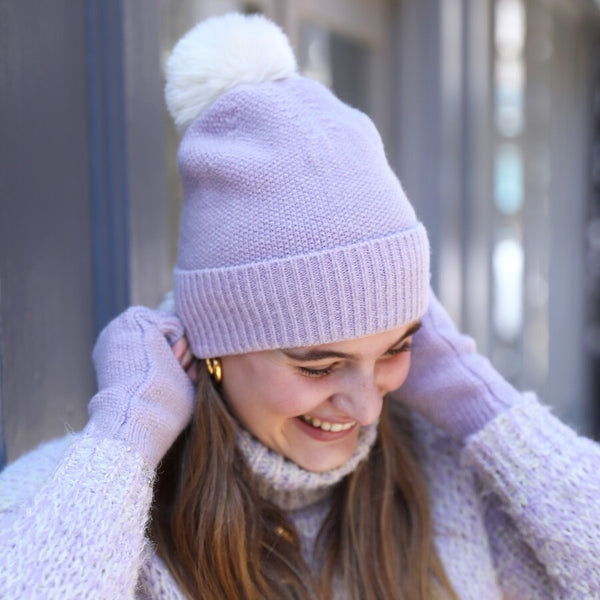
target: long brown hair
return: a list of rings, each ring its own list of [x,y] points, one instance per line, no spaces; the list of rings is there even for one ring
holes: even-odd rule
[[[152,519],[152,534],[159,554],[188,598],[263,600],[329,600],[340,587],[349,600],[391,600],[456,598],[434,547],[427,488],[410,448],[410,426],[398,403],[385,401],[380,423],[378,439],[367,460],[335,487],[332,506],[320,530],[316,545],[321,572],[313,575],[302,557],[298,535],[283,511],[257,493],[252,474],[236,445],[237,425],[204,369],[200,369],[195,413],[191,424],[181,435],[162,461],[156,482]]]

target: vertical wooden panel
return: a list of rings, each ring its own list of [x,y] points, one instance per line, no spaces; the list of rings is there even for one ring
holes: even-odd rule
[[[124,309],[129,303],[129,241],[128,178],[125,123],[123,53],[123,13],[121,0],[86,0],[86,48],[87,60],[88,106],[92,217],[93,231],[93,257],[95,300],[95,327],[97,332],[113,317]]]
[[[465,88],[464,124],[465,130],[465,159],[463,165],[465,203],[463,211],[464,250],[464,290],[462,308],[462,322],[464,327],[475,339],[482,352],[487,352],[489,335],[488,312],[490,293],[490,271],[491,221],[490,214],[493,207],[490,198],[491,193],[492,89],[491,45],[492,27],[492,13],[491,0],[466,0],[465,5]]]
[[[442,188],[443,156],[441,151],[444,146],[443,136],[442,109],[443,96],[442,81],[442,13],[438,0],[405,0],[399,5],[397,38],[398,90],[398,163],[400,176],[405,189],[419,216],[427,229],[432,247],[432,259],[431,266],[433,283],[436,288],[441,277],[439,253],[443,231],[440,215],[440,203],[446,199]]]
[[[549,367],[544,396],[557,410],[558,414],[585,434],[592,434],[590,381],[585,372],[585,281],[584,244],[588,169],[587,156],[587,143],[590,120],[594,66],[591,61],[591,45],[582,23],[575,19],[559,18],[560,13],[555,13],[554,20],[552,66],[548,123],[551,145],[551,169],[549,207],[550,263],[550,287],[549,308],[550,328]],[[533,19],[538,14],[532,10]]]
[[[123,52],[125,132],[127,143],[127,181],[129,212],[129,278],[130,300],[133,304],[143,303],[151,306],[158,304],[171,285],[171,266],[169,252],[169,236],[165,118],[163,94],[163,84],[160,61],[161,31],[160,10],[157,2],[145,2],[143,12],[136,3],[125,2],[123,6]]]

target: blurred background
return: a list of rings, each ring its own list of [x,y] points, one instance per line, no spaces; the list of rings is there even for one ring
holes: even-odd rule
[[[87,403],[95,387],[90,355],[97,332],[130,303],[156,305],[170,288],[180,202],[175,159],[178,139],[163,105],[163,73],[166,56],[177,39],[200,19],[233,10],[264,13],[284,27],[295,48],[302,71],[332,87],[341,98],[371,115],[380,130],[391,162],[429,232],[432,245],[433,286],[461,328],[470,333],[500,371],[519,388],[536,390],[558,415],[583,434],[600,438],[600,0],[191,0],[0,0],[0,463],[12,460],[41,441],[84,426]]]

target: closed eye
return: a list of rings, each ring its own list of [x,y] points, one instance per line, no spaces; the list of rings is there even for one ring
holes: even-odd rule
[[[386,354],[386,356],[395,356],[400,354],[406,352],[410,351],[412,344],[412,339],[408,339],[400,346],[399,347],[390,349]]]
[[[323,368],[319,368],[299,367],[300,372],[305,375],[311,377],[322,377],[330,374],[334,370],[334,365]]]
[[[321,368],[315,368],[300,366],[299,369],[302,374],[311,377],[323,377],[332,373],[337,363]],[[393,357],[410,351],[412,344],[412,337],[403,342],[400,346],[388,350],[383,357]]]

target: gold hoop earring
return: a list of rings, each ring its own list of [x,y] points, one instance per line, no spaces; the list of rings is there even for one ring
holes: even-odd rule
[[[221,362],[219,358],[207,358],[205,362],[206,362],[207,369],[214,382],[217,384],[221,383],[222,379],[222,367]]]

